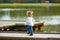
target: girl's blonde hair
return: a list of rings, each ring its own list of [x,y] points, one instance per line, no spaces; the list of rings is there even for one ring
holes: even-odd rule
[[[30,14],[29,13],[33,14],[33,11],[27,11],[26,15]]]

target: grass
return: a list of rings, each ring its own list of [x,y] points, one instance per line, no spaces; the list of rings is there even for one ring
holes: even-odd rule
[[[38,7],[43,6],[41,7],[50,6],[60,6],[60,4],[51,4],[39,3],[33,4],[29,3],[31,4],[27,4],[21,3],[23,4],[19,3],[21,4],[17,3],[12,3],[14,4],[0,4],[0,7],[14,7],[12,8],[17,7]]]

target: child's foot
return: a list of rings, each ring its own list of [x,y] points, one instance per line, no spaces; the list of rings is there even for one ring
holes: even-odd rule
[[[29,32],[26,34],[31,34]]]
[[[31,36],[33,36],[33,34],[28,35]]]

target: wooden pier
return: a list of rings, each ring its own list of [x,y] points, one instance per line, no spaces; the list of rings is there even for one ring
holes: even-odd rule
[[[14,29],[18,30],[23,28],[23,30],[26,30],[27,24],[26,26],[26,22],[14,21],[10,21],[12,20],[8,21],[0,21],[0,30],[4,30],[4,29],[8,30],[11,29],[11,30],[13,29],[16,30]],[[43,28],[44,24],[45,23],[39,22],[35,22],[34,27],[33,25],[34,30],[39,29],[41,29],[42,26]]]
[[[5,32],[4,33],[2,32],[0,32],[0,37],[0,40],[60,40],[60,34],[47,34],[49,33],[45,34],[47,33],[43,34],[39,33],[34,33],[34,35],[32,36],[27,35],[29,34],[23,33],[19,33],[21,32],[17,33],[11,32],[13,33]],[[16,29],[17,25],[16,27],[17,23],[19,25],[25,25],[25,22],[15,21],[0,21],[0,29],[2,29],[0,31],[2,30],[3,31],[4,31],[4,29],[10,30],[8,29],[13,28],[15,27]],[[38,25],[39,27],[43,25],[41,24],[42,25]],[[35,27],[37,27],[37,26],[36,24]]]
[[[0,39],[7,40],[60,40],[60,34],[35,34],[35,32],[33,36],[31,36],[27,35],[29,34],[23,33],[0,33]]]

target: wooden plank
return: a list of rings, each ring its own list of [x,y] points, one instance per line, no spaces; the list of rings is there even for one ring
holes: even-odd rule
[[[14,23],[0,23],[0,29],[7,28],[11,27],[9,26],[14,26],[16,24]]]
[[[12,21],[0,21],[0,27],[12,26],[15,25],[26,25],[26,22],[22,22]],[[43,22],[35,22],[35,25],[41,23]]]
[[[15,37],[26,38],[60,38],[60,34],[35,34],[32,36],[27,35],[29,34],[23,33],[0,33],[0,37]]]

